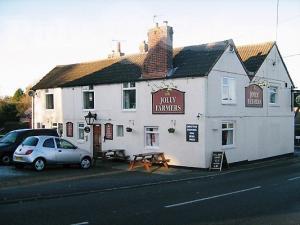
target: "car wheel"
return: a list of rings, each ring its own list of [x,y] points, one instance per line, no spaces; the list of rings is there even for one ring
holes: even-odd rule
[[[41,171],[45,169],[46,164],[44,159],[40,158],[39,158],[35,160],[33,164],[34,169],[37,171]]]
[[[25,167],[24,166],[23,164],[15,164],[15,168],[17,169],[21,169]]]
[[[4,155],[3,157],[2,155],[1,162],[5,165],[9,165],[11,161],[10,157],[8,155]]]
[[[87,157],[86,157],[82,159],[80,164],[82,169],[89,169],[91,166],[91,159]]]

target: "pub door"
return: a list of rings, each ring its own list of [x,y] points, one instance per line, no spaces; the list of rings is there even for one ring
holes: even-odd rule
[[[101,126],[100,124],[97,124],[93,125],[93,156],[95,157],[99,156],[101,151],[102,151],[101,144]]]

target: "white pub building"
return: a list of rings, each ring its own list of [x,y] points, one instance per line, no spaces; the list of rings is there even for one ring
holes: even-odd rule
[[[140,45],[140,53],[126,56],[121,51],[120,46],[106,59],[90,62],[57,66],[41,79],[33,88],[35,92],[33,99],[33,122],[35,127],[57,128],[61,135],[82,148],[95,152],[112,149],[125,149],[127,155],[157,151],[164,152],[171,165],[202,168],[209,168],[212,151],[225,151],[228,163],[256,160],[286,154],[293,152],[294,114],[291,107],[291,91],[294,86],[276,44],[272,42],[236,47],[232,40],[177,48],[173,48],[173,29],[166,24],[158,25],[148,31],[148,43],[144,42]],[[85,118],[88,114],[95,119],[92,125],[87,125]]]

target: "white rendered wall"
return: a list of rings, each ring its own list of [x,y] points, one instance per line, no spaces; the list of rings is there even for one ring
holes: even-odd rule
[[[153,151],[161,151],[165,152],[166,156],[171,159],[170,165],[197,167],[204,167],[205,163],[204,148],[205,143],[204,134],[205,130],[203,118],[197,118],[198,113],[204,114],[206,78],[186,78],[182,79],[176,79],[172,80],[172,84],[176,86],[178,90],[185,92],[185,114],[173,115],[152,115],[152,97],[151,93],[155,87],[162,85],[162,80],[151,81],[147,82],[137,82],[136,85],[137,106],[135,111],[126,111],[122,110],[122,84],[100,85],[94,86],[95,98],[95,110],[90,110],[95,113],[99,116],[97,122],[103,124],[109,122],[114,125],[114,135],[113,140],[104,140],[104,127],[102,124],[102,150],[117,148],[125,148],[128,155]],[[69,122],[74,122],[74,138],[68,138],[77,143],[80,147],[92,150],[92,133],[86,134],[88,141],[77,141],[77,122],[84,122],[84,117],[89,110],[82,110],[82,90],[80,86],[75,88],[63,88],[64,115],[64,123]],[[145,149],[144,126],[159,126],[159,149]],[[199,124],[199,142],[186,142],[186,124]],[[124,125],[124,137],[116,137],[116,125]],[[174,134],[168,133],[168,128],[172,127],[172,120],[176,122]],[[133,128],[133,132],[126,132],[125,128],[129,126]],[[164,84],[171,84],[168,80]]]
[[[62,89],[60,88],[56,88],[52,89],[48,89],[47,93],[52,94],[53,94],[54,102],[54,109],[46,109],[46,90],[37,90],[35,95],[34,98],[34,123],[35,123],[34,127],[37,128],[37,123],[41,123],[41,124],[45,125],[45,128],[52,128],[52,123],[61,123],[63,122],[62,111],[63,110],[62,105]]]
[[[279,100],[277,106],[270,106],[268,102],[269,98],[268,87],[263,87],[263,108],[257,108],[245,107],[245,87],[248,86],[250,81],[242,67],[238,62],[236,55],[229,52],[225,52],[208,77],[208,86],[207,117],[206,149],[206,158],[211,157],[211,152],[225,150],[229,163],[247,160],[253,160],[265,158],[293,152],[293,113],[291,112],[290,91],[291,84],[289,79],[280,59],[277,54],[277,63],[273,67],[273,60],[276,48],[274,48],[266,59],[257,73],[256,78],[261,77],[261,79],[266,80],[270,83],[275,82],[279,88]],[[224,76],[236,78],[236,104],[229,105],[225,105],[221,103],[222,80]],[[221,143],[222,131],[221,127],[222,121],[234,121],[236,126],[235,133],[235,145],[233,148],[223,149]],[[287,82],[287,87],[284,86]],[[206,164],[207,168],[210,165]]]

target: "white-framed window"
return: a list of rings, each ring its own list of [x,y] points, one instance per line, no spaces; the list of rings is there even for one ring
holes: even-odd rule
[[[84,123],[78,123],[78,140],[84,140]]]
[[[122,103],[122,109],[125,110],[132,110],[136,109],[136,89],[135,82],[125,82],[127,83],[123,83],[122,88],[122,96],[123,94]]]
[[[155,126],[156,127],[152,126],[154,127],[150,126],[152,127],[145,127],[145,147],[148,148],[159,148],[159,127]]]
[[[91,85],[89,86],[87,86],[82,88],[83,98],[83,109],[94,109],[94,93],[93,86]]]
[[[236,91],[235,82],[235,78],[225,77],[223,77],[222,80],[222,104],[232,104],[236,103]]]
[[[52,94],[46,93],[45,97],[46,99],[46,106],[45,104],[46,109],[54,109],[54,95]]]
[[[56,123],[52,123],[52,127],[53,129],[57,129],[58,128],[58,124]]]
[[[274,86],[270,86],[269,89],[269,104],[278,104],[278,87]]]
[[[122,125],[118,125],[115,127],[117,127],[116,131],[117,129],[117,137],[123,137],[124,135],[124,126]]]
[[[231,147],[235,145],[235,122],[231,121],[225,121],[223,122],[222,123],[222,147]]]

